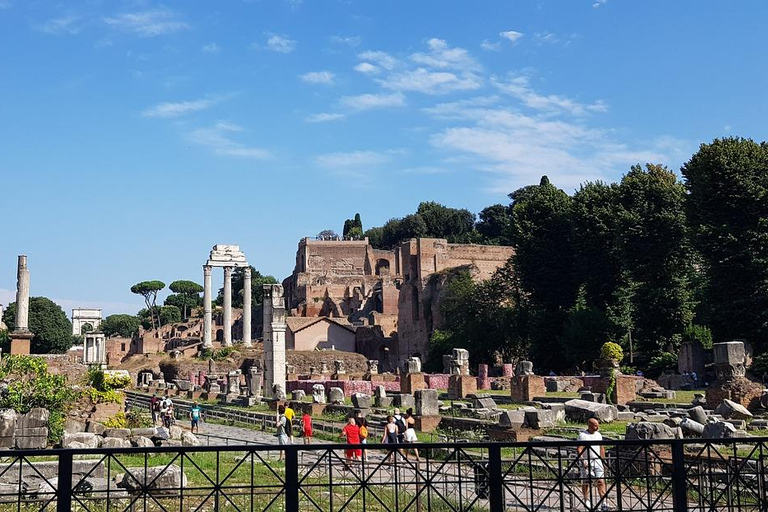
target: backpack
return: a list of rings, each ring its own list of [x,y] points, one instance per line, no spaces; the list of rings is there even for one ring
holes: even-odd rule
[[[404,419],[402,416],[398,416],[400,417],[395,418],[395,423],[398,429],[398,433],[400,434],[404,434],[407,429],[407,427]]]
[[[366,439],[368,436],[368,431],[367,427],[363,426],[361,426],[359,430],[359,435],[361,439]]]
[[[153,410],[157,412],[158,412],[161,410],[160,401],[158,400],[154,402],[153,406]]]

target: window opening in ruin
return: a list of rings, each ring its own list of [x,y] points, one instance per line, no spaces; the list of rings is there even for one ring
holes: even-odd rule
[[[419,301],[419,292],[415,285],[414,287],[413,285],[411,294],[412,310],[412,317],[414,321],[420,320]]]
[[[216,332],[216,341],[219,342],[223,342],[224,337],[224,333],[223,329],[218,329]]]
[[[379,259],[376,264],[375,273],[377,275],[390,275],[390,264],[388,260],[384,259]]]

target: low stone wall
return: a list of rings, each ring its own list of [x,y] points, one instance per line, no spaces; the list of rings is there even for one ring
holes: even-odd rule
[[[448,389],[448,383],[450,375],[446,374],[425,374],[425,381],[429,389]]]

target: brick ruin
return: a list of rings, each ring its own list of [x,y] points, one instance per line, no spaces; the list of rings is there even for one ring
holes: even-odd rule
[[[306,238],[299,242],[294,273],[283,282],[288,306],[293,316],[345,318],[356,325],[356,349],[368,358],[378,360],[382,371],[393,371],[404,360],[410,357],[426,358],[429,337],[443,322],[440,312],[440,301],[444,287],[453,273],[465,268],[478,280],[487,279],[513,255],[512,247],[466,244],[452,244],[443,239],[422,238],[405,241],[392,250],[376,250],[366,240],[357,241],[317,240]]]

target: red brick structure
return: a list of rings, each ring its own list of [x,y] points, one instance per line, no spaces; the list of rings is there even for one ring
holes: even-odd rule
[[[401,376],[400,387],[402,393],[411,394],[420,389],[427,389],[428,387],[423,373],[412,373]]]
[[[475,376],[451,375],[449,379],[448,390],[449,399],[457,400],[462,399],[471,394],[475,394],[477,391],[477,380]]]
[[[535,375],[522,375],[511,378],[511,396],[513,401],[520,402],[527,402],[531,401],[536,397],[541,397],[545,396],[546,392],[545,382],[543,377]]]

